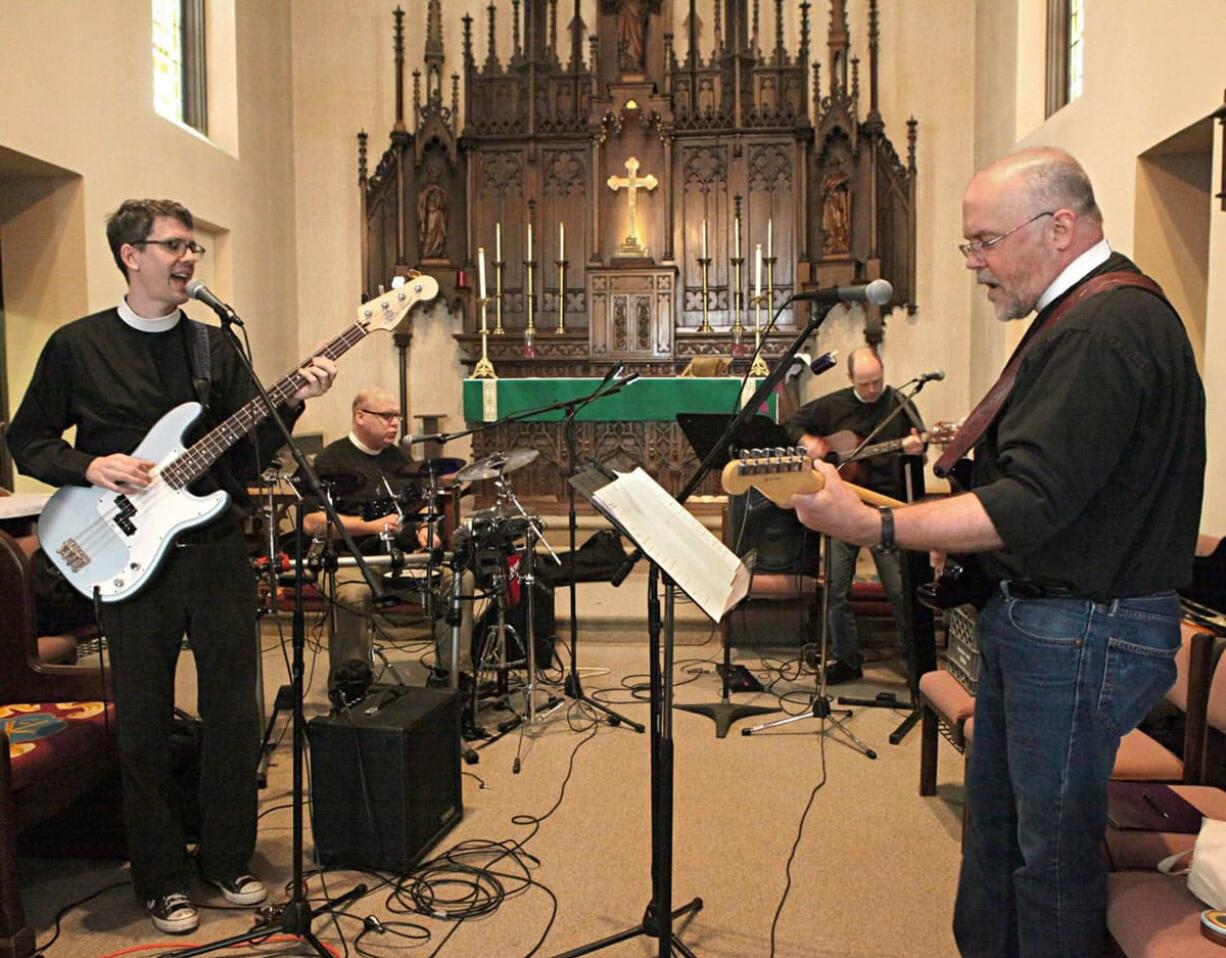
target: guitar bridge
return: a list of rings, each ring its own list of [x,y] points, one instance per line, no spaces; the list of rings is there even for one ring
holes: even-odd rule
[[[70,538],[64,541],[56,551],[74,573],[79,571],[91,561],[90,557],[75,540]]]

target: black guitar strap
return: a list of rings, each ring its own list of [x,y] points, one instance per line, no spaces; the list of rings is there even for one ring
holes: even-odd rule
[[[193,386],[198,400],[208,414],[211,380],[211,358],[208,333],[208,327],[204,324],[187,319],[187,346],[192,370]]]

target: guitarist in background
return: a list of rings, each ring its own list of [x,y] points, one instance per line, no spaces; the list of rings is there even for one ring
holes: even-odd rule
[[[1107,811],[1107,786],[1121,736],[1134,727],[1173,682],[1181,633],[1177,589],[1190,581],[1202,500],[1205,461],[1204,396],[1192,349],[1179,317],[1156,286],[1107,244],[1090,180],[1075,159],[1056,148],[1034,148],[1007,156],[975,174],[964,195],[962,255],[1003,322],[1038,312],[997,384],[971,415],[936,467],[939,473],[974,444],[974,491],[892,512],[864,506],[824,463],[825,490],[792,499],[802,523],[856,543],[911,549],[983,553],[983,565],[998,584],[977,622],[981,660],[975,716],[975,739],[966,780],[968,823],[953,926],[964,957],[1078,958],[1097,954],[1105,924],[1106,868],[1101,851]]]
[[[189,894],[193,871],[178,814],[168,737],[174,708],[175,669],[184,633],[189,637],[198,674],[198,704],[205,728],[200,788],[203,817],[198,854],[200,874],[234,904],[253,905],[266,898],[265,886],[249,871],[256,840],[257,768],[261,723],[255,697],[257,647],[251,633],[256,597],[237,514],[233,508],[210,523],[181,533],[152,580],[131,599],[102,607],[101,624],[110,648],[127,840],[134,888],[160,932],[187,933],[197,928],[198,914]],[[92,484],[121,494],[149,486],[154,463],[130,455],[153,425],[173,406],[202,400],[208,409],[188,441],[227,418],[257,394],[221,329],[190,321],[179,308],[189,299],[185,288],[204,249],[194,241],[192,215],[176,201],[127,200],[107,221],[108,245],[129,289],[120,304],[57,329],[44,348],[7,438],[20,471],[55,486]],[[192,490],[200,494],[225,488],[236,505],[245,501],[243,476],[255,477],[283,440],[266,422],[223,455]],[[280,412],[289,424],[298,419],[305,399],[325,393],[336,374],[332,361],[318,356],[300,372],[306,383]],[[76,427],[75,446],[62,438],[68,428]]]
[[[832,450],[825,438],[846,431],[865,438],[898,408],[899,394],[884,382],[884,367],[874,348],[865,345],[850,352],[847,365],[850,386],[804,404],[783,426],[794,443],[802,444],[814,459],[820,459]],[[833,685],[862,678],[862,660],[855,618],[849,601],[860,545],[832,538],[828,541],[831,551],[828,626],[833,660],[825,665],[826,684]],[[903,649],[913,641],[908,597],[904,595],[899,553],[874,547],[871,552],[890,604]],[[866,468],[861,485],[895,498],[906,498],[897,458],[883,453],[856,464]],[[922,453],[925,444],[918,431],[924,427],[914,406],[908,402],[903,412],[896,415],[871,441],[902,440],[902,452],[909,454]]]

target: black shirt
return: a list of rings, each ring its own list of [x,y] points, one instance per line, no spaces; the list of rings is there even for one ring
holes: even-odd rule
[[[138,330],[123,321],[115,307],[69,323],[54,332],[41,353],[28,389],[7,433],[8,446],[22,472],[54,486],[87,485],[84,473],[93,459],[115,453],[131,454],[161,417],[180,404],[196,400],[187,340],[190,328],[184,316],[175,327],[161,333]],[[188,445],[235,412],[256,393],[220,328],[208,329],[210,360],[209,410],[186,432]],[[223,487],[240,507],[246,504],[245,479],[259,475],[258,463],[267,462],[282,441],[274,427],[266,422],[255,430],[261,453],[259,460],[250,435],[236,443],[193,485],[191,491],[203,494]],[[77,427],[73,446],[63,438],[64,431]],[[292,421],[297,416],[287,409],[281,412]]]
[[[397,546],[411,552],[418,548],[415,532],[416,524],[410,521],[408,514],[420,507],[420,486],[407,475],[409,461],[398,445],[389,445],[373,456],[359,448],[346,436],[331,443],[320,452],[313,463],[315,471],[324,479],[333,474],[354,474],[363,478],[363,486],[337,498],[334,504],[338,512],[345,515],[362,516],[364,507],[374,505],[379,515],[395,512],[395,505],[387,500],[406,491],[401,508],[407,515],[396,538]],[[379,543],[378,536],[354,536],[355,542],[364,552]],[[319,502],[311,501],[304,505],[308,512],[320,510]],[[391,494],[383,483],[386,478]]]
[[[1066,584],[1098,602],[1174,589],[1189,582],[1201,508],[1205,462],[1204,394],[1191,347],[1179,317],[1159,298],[1137,288],[1118,288],[1092,297],[1071,310],[1054,329],[1043,334],[1020,365],[1016,385],[975,449],[975,491],[1005,544],[1005,550],[985,556],[986,569],[997,578],[1023,578]],[[1115,253],[1092,274],[1137,268],[1127,258]]]
[[[864,439],[896,409],[900,396],[892,387],[886,386],[877,401],[869,403],[862,402],[854,392],[854,387],[848,387],[818,398],[802,406],[785,422],[784,427],[793,442],[797,442],[804,432],[821,438],[847,429]],[[865,486],[875,491],[899,498],[905,495],[900,478],[898,453],[872,456],[866,463],[868,468]],[[873,439],[871,443],[906,438],[913,428],[922,428],[922,422],[914,406],[908,402],[906,409],[893,418]]]

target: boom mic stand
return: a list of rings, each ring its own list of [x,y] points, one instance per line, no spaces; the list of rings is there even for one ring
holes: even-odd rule
[[[253,930],[190,949],[166,954],[166,958],[186,958],[265,938],[277,931],[303,938],[321,958],[331,958],[331,953],[314,934],[311,926],[315,917],[333,911],[366,894],[367,885],[359,884],[343,895],[312,908],[306,896],[303,865],[303,759],[305,747],[305,719],[303,711],[303,689],[305,634],[305,619],[302,594],[304,565],[303,510],[299,507],[295,533],[296,555],[292,641],[291,685],[293,695],[292,836],[292,894],[281,911],[279,928],[271,922],[259,925]],[[329,520],[354,556],[360,555],[321,486],[320,480],[306,459],[238,341],[229,321],[223,319],[223,326],[234,349],[263,402],[269,417],[277,427],[314,496],[321,502]],[[377,603],[384,596],[381,584],[359,557],[357,563]]]
[[[916,552],[898,550],[902,591],[906,599],[905,612],[910,616],[910,640],[901,635],[910,701],[902,701],[892,692],[882,692],[872,699],[849,696],[838,696],[837,704],[871,708],[905,709],[908,713],[887,739],[891,745],[898,745],[922,718],[918,685],[920,673],[935,669],[935,640],[932,633],[933,624],[931,611],[916,601],[911,582],[920,575]],[[838,466],[854,460],[861,449],[869,445],[884,428],[904,411],[921,391],[928,380],[920,377],[907,384],[913,387],[909,393],[901,393],[894,409],[846,456]],[[909,481],[906,502],[914,501],[913,490]],[[925,644],[921,656],[920,631],[925,634]],[[828,628],[823,609],[823,629]],[[824,646],[821,654],[824,663]]]

